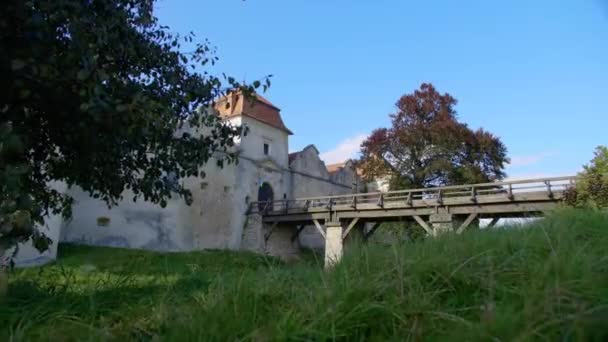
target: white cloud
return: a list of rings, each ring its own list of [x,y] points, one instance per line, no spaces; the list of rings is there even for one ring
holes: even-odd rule
[[[520,173],[512,175],[507,176],[505,180],[506,181],[515,181],[533,179],[550,178],[555,177],[568,176],[571,174],[560,174],[548,172],[539,172],[535,173]]]
[[[356,158],[360,151],[360,146],[363,141],[367,138],[367,134],[361,134],[348,138],[339,143],[336,147],[328,151],[326,151],[320,154],[320,158],[327,164],[338,163],[342,162],[351,158]]]
[[[531,165],[540,163],[544,159],[557,155],[553,152],[543,152],[536,154],[532,155],[520,156],[515,156],[511,157],[511,161],[509,165],[511,167],[518,167]]]
[[[545,178],[568,176],[576,175],[578,171],[563,169],[557,170],[554,168],[549,168],[548,165],[543,165],[548,158],[556,157],[560,154],[556,152],[546,151],[540,153],[529,155],[511,157],[511,163],[507,167],[507,172],[508,176],[505,180],[510,181]]]
[[[533,179],[549,178],[556,177],[572,176],[576,176],[579,171],[571,171],[567,172],[560,173],[552,172],[548,172],[526,173],[521,173],[510,175],[504,180],[508,181],[513,181]]]

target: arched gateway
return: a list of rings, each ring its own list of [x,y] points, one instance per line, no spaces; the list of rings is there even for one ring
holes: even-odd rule
[[[259,210],[262,211],[264,210],[266,206],[266,202],[270,202],[274,200],[274,195],[273,190],[270,184],[266,182],[264,182],[259,188],[258,193],[258,197],[257,201],[259,202],[258,207]]]

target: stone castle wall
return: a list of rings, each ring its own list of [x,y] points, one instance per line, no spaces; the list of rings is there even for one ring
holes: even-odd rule
[[[193,203],[189,206],[180,198],[169,199],[166,208],[139,199],[134,203],[132,193],[126,190],[117,206],[110,208],[102,201],[93,198],[76,186],[65,190],[75,201],[72,218],[66,222],[54,216],[47,221],[53,228],[49,235],[54,241],[50,254],[43,256],[50,260],[54,259],[58,241],[94,245],[168,251],[184,251],[204,249],[245,249],[280,255],[291,255],[301,246],[312,248],[324,248],[324,243],[315,228],[306,228],[295,242],[291,241],[294,227],[276,227],[271,232],[259,222],[245,214],[251,202],[257,201],[259,187],[265,182],[272,187],[275,199],[345,194],[353,191],[353,184],[343,184],[357,176],[346,173],[331,177],[313,145],[304,149],[295,160],[290,161],[288,157],[288,132],[245,116],[240,116],[229,119],[231,124],[248,126],[248,134],[238,139],[236,148],[240,155],[238,163],[218,166],[219,157],[210,159],[202,169],[207,176],[203,178],[191,177],[179,181],[193,193]],[[25,262],[41,257],[37,252],[24,246],[19,258]],[[264,153],[264,143],[269,145],[269,153]]]

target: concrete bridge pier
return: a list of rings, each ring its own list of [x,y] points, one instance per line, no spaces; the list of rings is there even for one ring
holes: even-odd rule
[[[437,236],[454,230],[453,219],[453,215],[448,213],[436,213],[438,214],[433,214],[429,216],[429,221],[433,230],[434,236]]]
[[[331,267],[338,263],[341,259],[343,254],[343,230],[342,226],[340,222],[326,222],[325,237],[325,249],[324,264],[326,268]]]

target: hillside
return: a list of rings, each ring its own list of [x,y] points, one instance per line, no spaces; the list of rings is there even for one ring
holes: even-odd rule
[[[534,223],[528,228],[498,229],[491,231],[475,231],[394,247],[368,245],[350,247],[341,265],[327,273],[313,257],[294,264],[284,264],[274,259],[247,253],[217,251],[165,254],[130,250],[61,245],[59,261],[52,265],[15,271],[11,278],[9,300],[0,306],[0,340],[152,340],[274,340],[466,340],[608,340],[608,213],[566,210]]]

